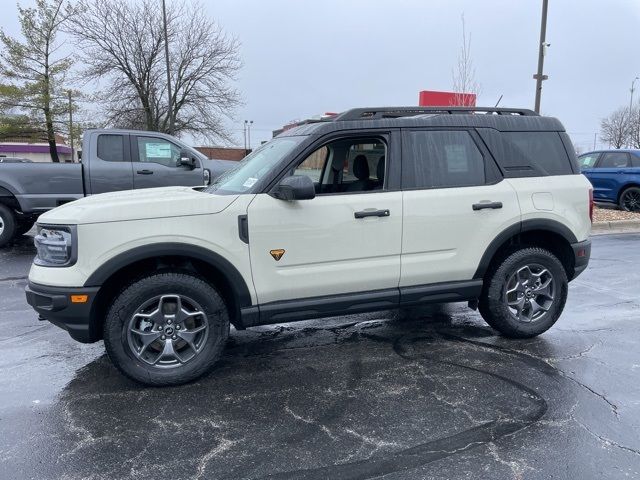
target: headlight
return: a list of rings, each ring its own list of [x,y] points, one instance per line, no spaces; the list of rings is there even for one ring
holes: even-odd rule
[[[77,244],[76,240],[77,236],[75,226],[60,226],[38,225],[37,232],[34,241],[37,253],[34,263],[43,266],[69,266],[74,264],[77,258],[77,254],[76,250]]]

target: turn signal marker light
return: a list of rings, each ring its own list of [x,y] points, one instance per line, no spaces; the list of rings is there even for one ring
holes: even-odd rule
[[[85,294],[86,295],[71,295],[70,298],[72,303],[87,303],[88,299],[89,296]]]

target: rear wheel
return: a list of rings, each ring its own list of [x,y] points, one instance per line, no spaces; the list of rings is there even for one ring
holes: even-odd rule
[[[567,298],[568,286],[567,276],[563,266],[553,254],[541,248],[523,248],[512,253],[493,267],[486,279],[479,305],[479,311],[487,323],[505,336],[515,338],[524,338],[536,336],[546,331],[557,321],[563,310]]]
[[[622,210],[633,212],[640,212],[640,188],[636,187],[629,187],[623,191],[620,197],[619,205]]]
[[[229,331],[228,311],[222,298],[215,289],[201,278],[188,273],[156,273],[143,278],[133,283],[117,296],[105,319],[104,330],[105,347],[112,361],[121,372],[136,381],[153,386],[176,385],[192,381],[207,372],[219,358],[225,346]]]
[[[4,246],[15,236],[16,226],[16,222],[15,217],[11,209],[4,205],[0,203],[0,247]]]

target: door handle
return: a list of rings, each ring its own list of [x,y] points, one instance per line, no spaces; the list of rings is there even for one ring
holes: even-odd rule
[[[368,217],[386,217],[390,216],[390,212],[387,208],[383,210],[368,210],[356,212],[355,211],[354,216],[356,219],[360,219]]]
[[[143,170],[139,170],[138,169],[137,174],[146,175],[150,175],[154,173],[152,170],[145,169]]]
[[[485,202],[483,203],[477,203],[472,205],[472,209],[475,211],[485,209],[501,209],[503,206],[502,202]]]

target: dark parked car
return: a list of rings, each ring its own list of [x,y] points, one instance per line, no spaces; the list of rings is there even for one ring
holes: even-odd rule
[[[94,194],[126,190],[170,186],[203,186],[238,163],[229,161],[209,159],[201,153],[171,136],[156,132],[128,130],[97,129],[86,131],[82,139],[82,163],[0,163],[0,248],[12,239],[28,231],[40,214],[63,204]]]
[[[595,202],[607,204],[614,204],[627,211],[640,212],[640,150],[622,150],[618,149],[589,152],[578,156],[582,172],[592,184],[594,189],[593,193]]]

